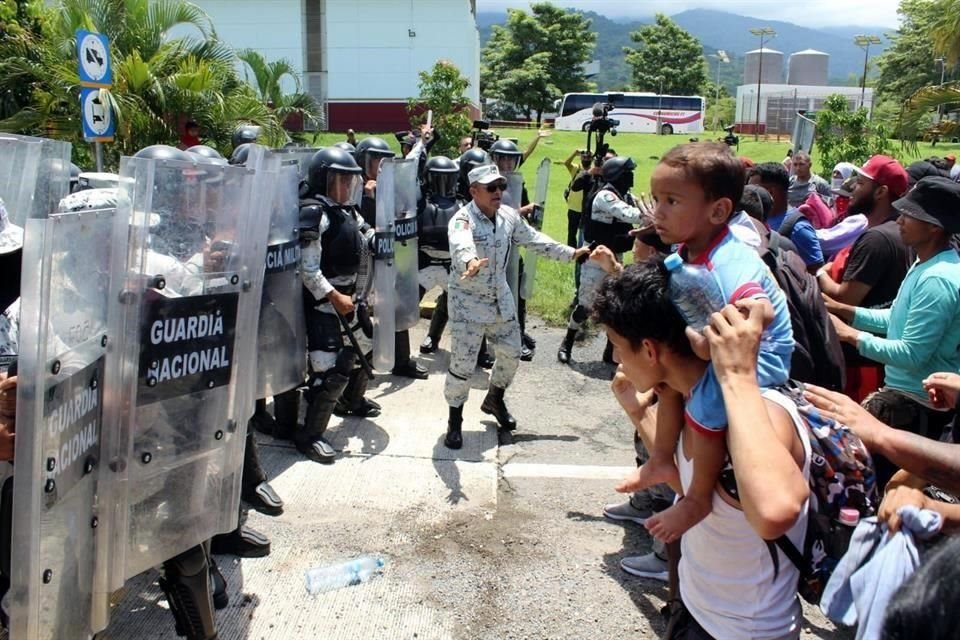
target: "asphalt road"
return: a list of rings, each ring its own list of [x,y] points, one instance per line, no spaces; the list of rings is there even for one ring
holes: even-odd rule
[[[286,513],[275,519],[251,512],[248,523],[272,538],[272,555],[261,559],[218,558],[230,586],[230,606],[217,614],[221,640],[368,639],[539,639],[656,638],[664,627],[659,612],[666,594],[663,583],[626,576],[618,567],[622,556],[649,552],[651,540],[641,526],[611,523],[602,517],[603,504],[620,499],[612,488],[634,461],[631,428],[607,389],[612,368],[599,362],[604,342],[599,337],[577,346],[572,367],[561,366],[554,357],[563,331],[541,327],[534,319],[529,330],[539,341],[536,360],[522,365],[506,399],[520,426],[513,444],[499,446],[494,423],[478,411],[487,377],[478,370],[465,413],[465,448],[453,453],[441,445],[447,413],[441,390],[447,364],[446,341],[437,356],[423,359],[432,372],[425,383],[381,377],[371,395],[384,405],[384,415],[374,420],[333,420],[329,438],[343,456],[329,467],[307,461],[287,444],[261,437],[263,459],[274,486],[286,502]],[[156,572],[150,572],[127,584],[103,639],[175,639],[173,623],[156,582]],[[364,584],[310,597],[304,589],[304,571],[363,553],[383,554],[387,562],[383,575]],[[818,613],[809,612],[803,638],[838,637]],[[425,321],[413,332],[414,351],[425,328]]]

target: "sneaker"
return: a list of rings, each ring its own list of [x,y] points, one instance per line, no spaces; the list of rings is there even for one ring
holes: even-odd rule
[[[647,555],[626,557],[621,560],[620,565],[622,570],[631,575],[646,578],[659,580],[664,582],[668,582],[668,565],[667,561],[660,559],[653,551]]]
[[[652,517],[654,513],[651,509],[647,508],[638,509],[629,501],[616,504],[610,504],[604,507],[603,512],[604,516],[610,519],[618,521],[631,521],[643,525],[648,518]]]

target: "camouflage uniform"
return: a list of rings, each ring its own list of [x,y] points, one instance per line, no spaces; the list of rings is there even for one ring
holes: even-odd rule
[[[549,259],[571,261],[575,250],[555,241],[529,226],[514,209],[503,205],[498,209],[495,222],[487,217],[472,201],[456,213],[448,228],[452,265],[448,290],[452,346],[451,362],[445,385],[445,398],[451,407],[461,407],[467,398],[481,340],[485,336],[492,343],[496,359],[490,382],[493,387],[506,388],[512,381],[519,363],[521,339],[514,298],[507,282],[507,268],[511,251],[516,251],[515,245],[522,245]],[[467,264],[474,258],[490,260],[474,277],[460,279]]]

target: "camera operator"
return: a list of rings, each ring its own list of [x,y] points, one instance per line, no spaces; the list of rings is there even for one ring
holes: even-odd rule
[[[562,164],[567,168],[571,179],[563,194],[568,206],[567,217],[567,246],[575,247],[579,246],[577,243],[585,192],[592,181],[590,171],[593,156],[585,149],[575,149]],[[580,160],[579,166],[574,163],[574,158],[579,156]]]

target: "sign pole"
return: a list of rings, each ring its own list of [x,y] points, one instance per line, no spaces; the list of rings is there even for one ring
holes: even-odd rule
[[[103,172],[103,147],[102,142],[98,141],[94,143],[95,147],[96,164],[97,172]]]

